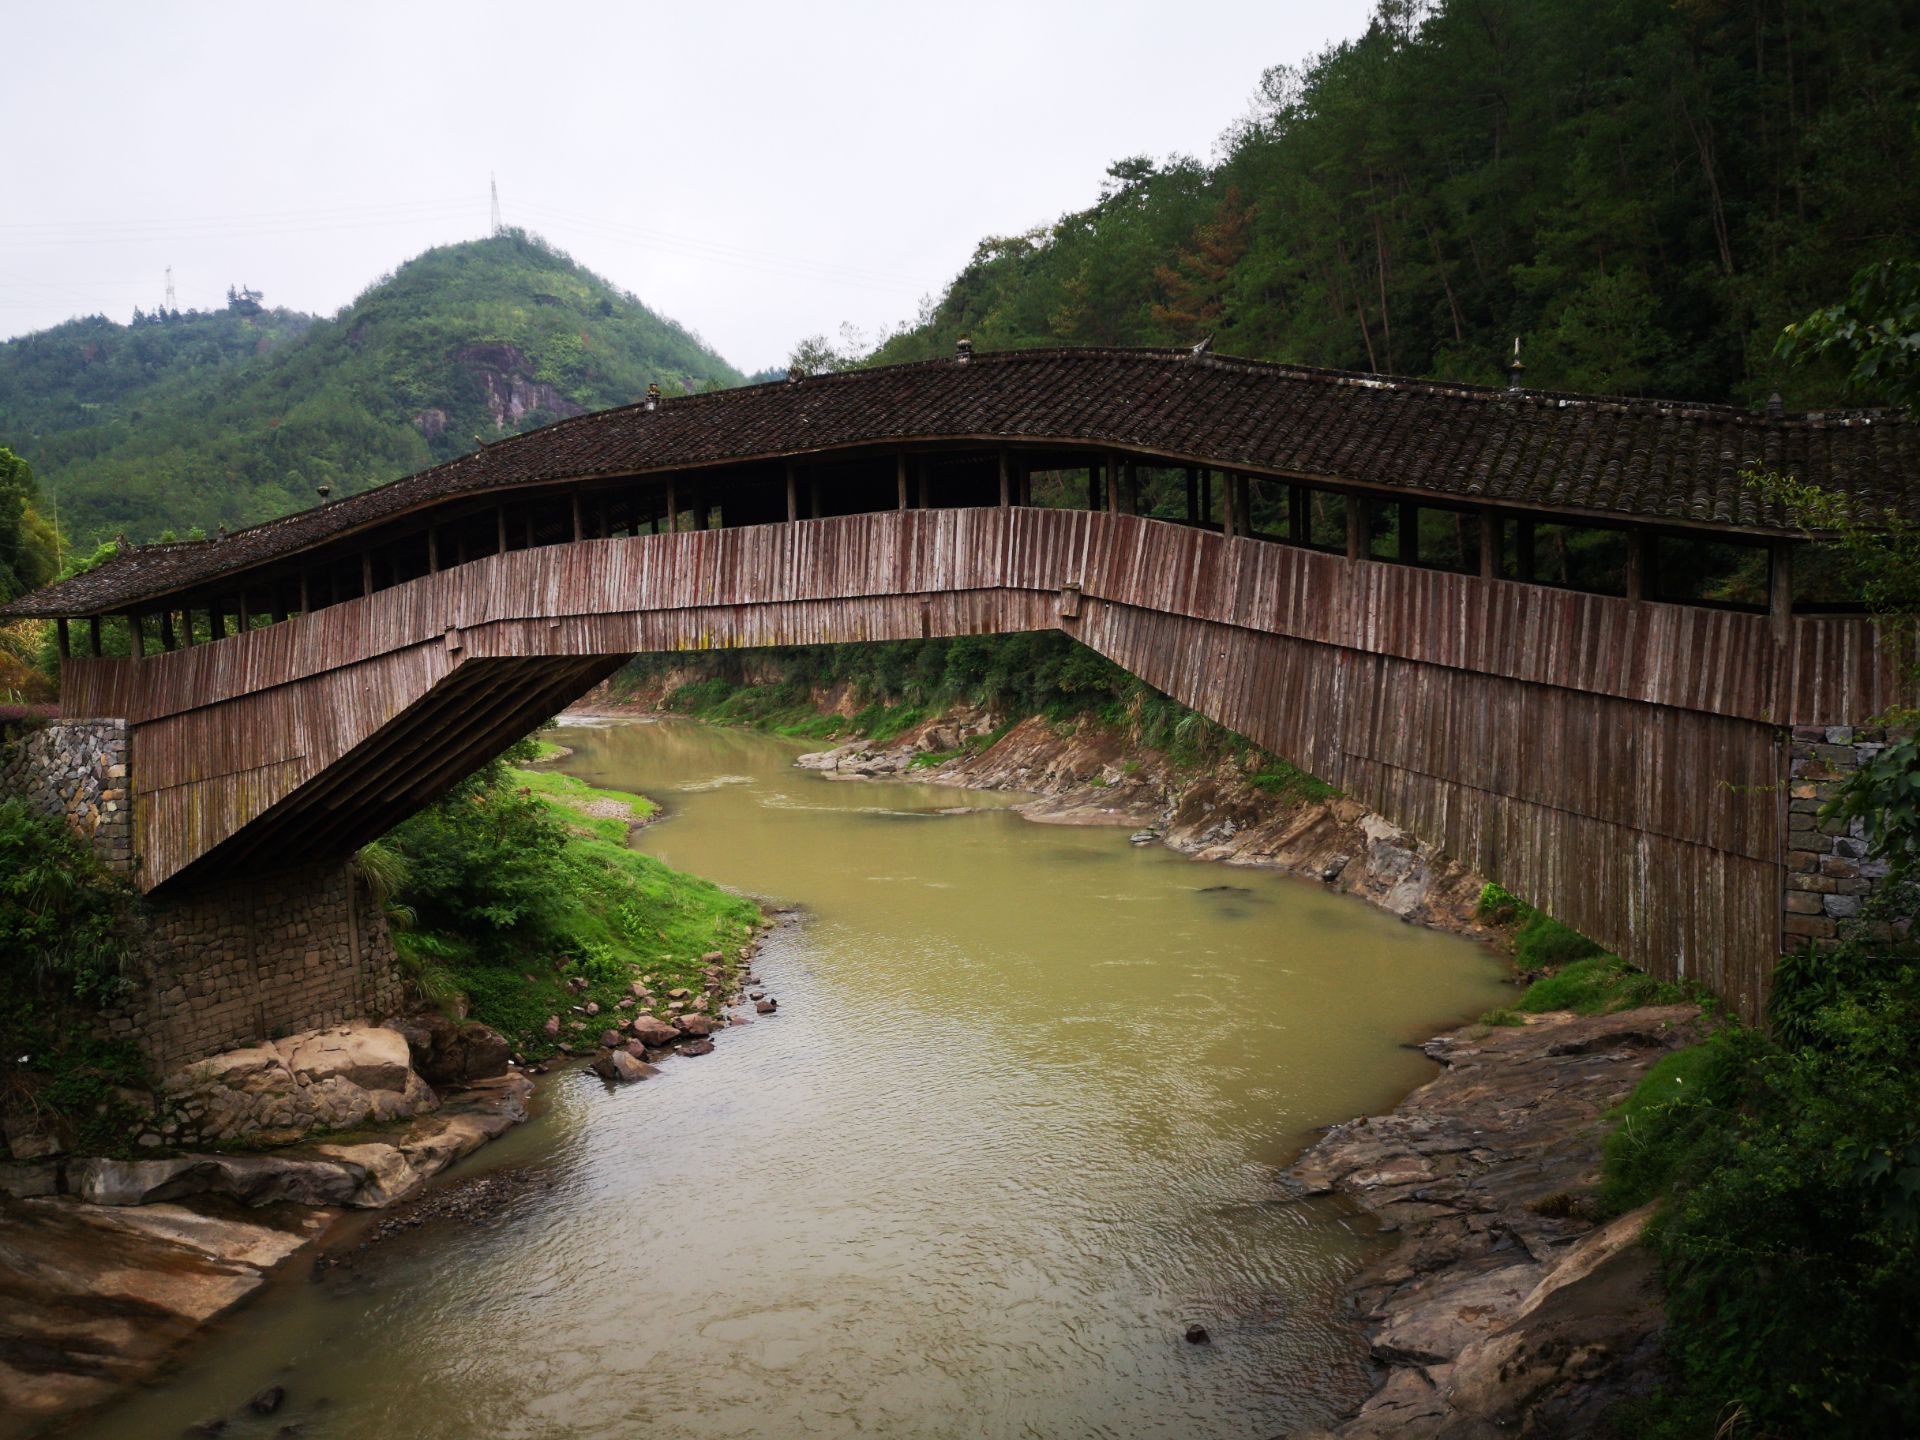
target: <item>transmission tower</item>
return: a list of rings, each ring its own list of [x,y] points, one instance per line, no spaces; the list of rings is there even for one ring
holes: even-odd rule
[[[501,210],[498,192],[497,179],[490,175],[491,205],[491,234],[496,236],[500,234],[503,228]]]
[[[166,277],[164,311],[172,312],[177,310],[175,287],[173,276],[173,268],[170,264],[166,269]]]

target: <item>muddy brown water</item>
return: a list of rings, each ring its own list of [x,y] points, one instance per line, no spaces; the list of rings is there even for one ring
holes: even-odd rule
[[[673,864],[766,899],[805,906],[805,920],[774,933],[758,964],[780,1013],[724,1036],[714,1056],[669,1062],[656,1079],[616,1093],[586,1072],[548,1077],[535,1118],[441,1182],[531,1166],[539,1183],[505,1186],[483,1213],[411,1231],[316,1279],[290,1275],[196,1349],[173,1376],[76,1432],[98,1438],[170,1436],[219,1415],[227,1434],[509,1440],[554,1437],[1267,1437],[1321,1421],[1367,1388],[1363,1344],[1336,1318],[1339,1285],[1379,1242],[1334,1207],[1277,1204],[1271,1174],[1316,1127],[1386,1106],[1433,1071],[1407,1043],[1499,1001],[1501,965],[1477,945],[1413,927],[1307,882],[1129,846],[1125,831],[1038,826],[1006,810],[1016,798],[896,782],[841,783],[791,768],[803,745],[670,721],[566,730],[574,774],[659,797],[671,813],[635,842]],[[269,1419],[246,1413],[245,1398],[276,1383],[288,1399]],[[1211,1345],[1183,1343],[1190,1322],[1208,1327]]]

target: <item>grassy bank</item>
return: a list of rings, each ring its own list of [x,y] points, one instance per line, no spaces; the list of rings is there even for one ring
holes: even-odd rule
[[[376,878],[396,923],[395,946],[413,985],[429,1001],[457,1008],[499,1030],[530,1060],[547,1056],[561,1042],[597,1033],[601,1023],[575,1012],[590,1003],[612,1012],[634,981],[645,981],[662,1005],[671,988],[701,989],[704,954],[719,950],[731,955],[753,935],[761,917],[755,904],[628,848],[630,830],[656,810],[646,798],[594,787],[563,773],[495,763],[363,854],[363,866]],[[563,1022],[559,1037],[544,1034],[545,1020],[557,1014]],[[511,757],[523,763],[536,757],[529,743]]]

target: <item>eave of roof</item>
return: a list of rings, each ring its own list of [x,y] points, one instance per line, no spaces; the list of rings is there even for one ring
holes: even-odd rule
[[[1792,524],[1739,479],[1744,465],[1786,470],[1842,490],[1864,507],[1920,518],[1920,427],[1892,412],[1844,411],[1777,417],[1721,405],[1521,391],[1356,374],[1175,350],[1033,349],[933,360],[634,404],[559,421],[364,492],[210,540],[131,547],[98,568],[1,606],[0,614],[52,617],[112,613],[235,577],[432,506],[516,488],[658,474],[894,444],[969,443],[1091,447],[1367,490],[1579,517],[1750,533],[1796,533]]]

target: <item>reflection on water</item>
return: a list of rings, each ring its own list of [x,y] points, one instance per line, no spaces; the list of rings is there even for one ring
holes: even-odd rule
[[[1328,1319],[1339,1284],[1369,1243],[1329,1210],[1273,1204],[1270,1172],[1312,1128],[1389,1102],[1431,1068],[1403,1043],[1496,1000],[1498,966],[1475,946],[1412,928],[1299,880],[1198,865],[1114,830],[1040,827],[1004,811],[1008,797],[958,797],[981,808],[950,816],[957,792],[927,785],[839,783],[789,768],[797,744],[669,722],[566,731],[574,773],[660,797],[671,813],[637,842],[673,864],[809,912],[805,924],[776,933],[758,968],[783,1003],[778,1016],[728,1034],[714,1057],[672,1061],[654,1081],[614,1094],[585,1073],[549,1079],[539,1117],[477,1158],[482,1167],[538,1165],[552,1183],[523,1189],[485,1220],[390,1242],[344,1279],[282,1284],[163,1389],[122,1407],[85,1434],[147,1437],[226,1413],[229,1436],[266,1435],[293,1421],[309,1436],[563,1437],[958,1436],[1262,1437],[1316,1421],[1365,1384],[1361,1347]],[[286,1385],[288,1406],[269,1421],[232,1412],[267,1383]],[[1206,1348],[1180,1340],[1196,1319],[1213,1333]]]

